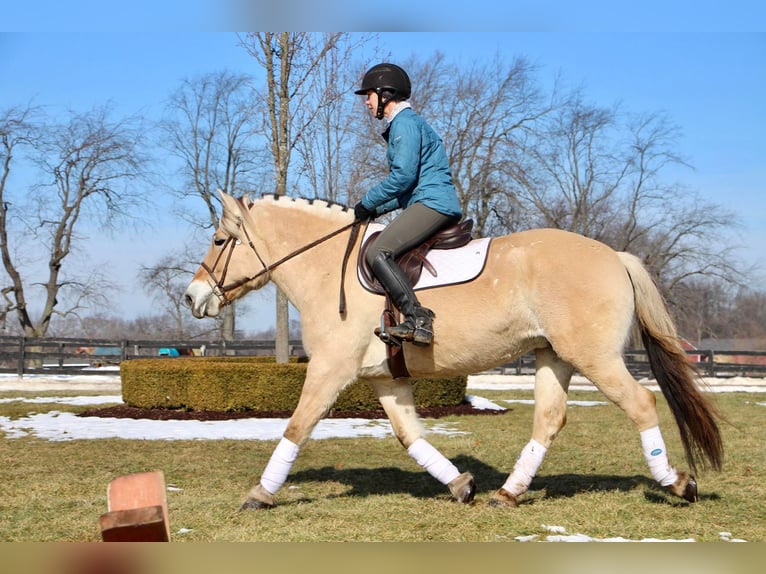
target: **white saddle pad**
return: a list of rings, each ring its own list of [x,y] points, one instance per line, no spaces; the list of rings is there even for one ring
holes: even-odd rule
[[[479,238],[471,241],[463,247],[445,250],[439,249],[433,249],[427,254],[427,258],[437,272],[435,276],[424,266],[419,280],[413,289],[418,290],[471,281],[479,275],[485,266],[488,249],[491,238]],[[370,235],[383,229],[385,225],[372,223],[367,228],[363,241],[367,241]],[[360,282],[367,290],[375,291],[360,272],[357,265],[357,274]]]

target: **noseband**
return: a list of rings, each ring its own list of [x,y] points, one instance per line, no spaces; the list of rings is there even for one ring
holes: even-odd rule
[[[213,283],[213,292],[220,301],[222,306],[227,306],[235,300],[227,294],[233,290],[263,275],[268,275],[274,269],[283,263],[342,233],[348,229],[352,230],[343,260],[341,282],[340,304],[339,313],[345,314],[345,297],[344,282],[346,265],[352,248],[358,236],[362,221],[357,220],[340,228],[294,251],[282,258],[271,264],[266,264],[259,254],[245,227],[241,223],[239,224],[248,244],[263,267],[257,273],[227,284],[225,282],[228,268],[234,249],[241,241],[231,236],[227,237],[221,251],[213,264],[212,268],[203,261],[200,265],[209,275]],[[220,280],[216,275],[215,270],[225,255]]]
[[[220,301],[222,306],[228,306],[233,300],[227,294],[234,289],[260,276],[269,272],[270,268],[263,261],[248,236],[248,242],[251,248],[256,255],[263,266],[263,269],[254,275],[226,284],[225,282],[229,264],[235,247],[242,242],[229,235],[226,239],[221,251],[215,261],[212,267],[209,266],[203,261],[200,266],[207,272],[211,279],[213,284],[213,292]],[[224,256],[225,258],[220,278],[217,277],[215,271]]]

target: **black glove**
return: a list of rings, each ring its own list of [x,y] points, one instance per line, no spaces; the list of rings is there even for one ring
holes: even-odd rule
[[[361,221],[367,220],[373,218],[375,214],[364,206],[360,200],[354,207],[354,211],[355,219]]]

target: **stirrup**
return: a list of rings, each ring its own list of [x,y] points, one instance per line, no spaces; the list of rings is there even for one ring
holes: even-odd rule
[[[381,315],[380,326],[374,329],[374,334],[383,342],[387,345],[393,347],[401,347],[403,343],[401,339],[391,335],[386,328],[386,316],[390,317],[393,322],[395,317],[391,311],[384,310]]]
[[[374,330],[374,334],[383,342],[387,345],[393,347],[401,347],[403,342],[400,338],[393,336],[387,331],[377,327]]]
[[[424,307],[417,307],[413,316],[409,316],[398,325],[388,330],[389,337],[405,341],[411,341],[414,345],[426,347],[432,344],[433,336],[432,319],[436,316],[431,310]],[[396,330],[397,326],[401,329]]]

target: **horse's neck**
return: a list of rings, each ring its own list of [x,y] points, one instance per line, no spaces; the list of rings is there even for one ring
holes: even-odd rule
[[[350,222],[348,216],[341,216],[322,205],[312,208],[306,205],[286,206],[269,204],[256,212],[255,225],[269,259],[265,262],[270,265],[333,233]],[[324,299],[323,290],[331,285],[338,289],[343,255],[349,238],[349,233],[341,233],[281,263],[271,273],[272,280],[300,312],[310,303]]]

